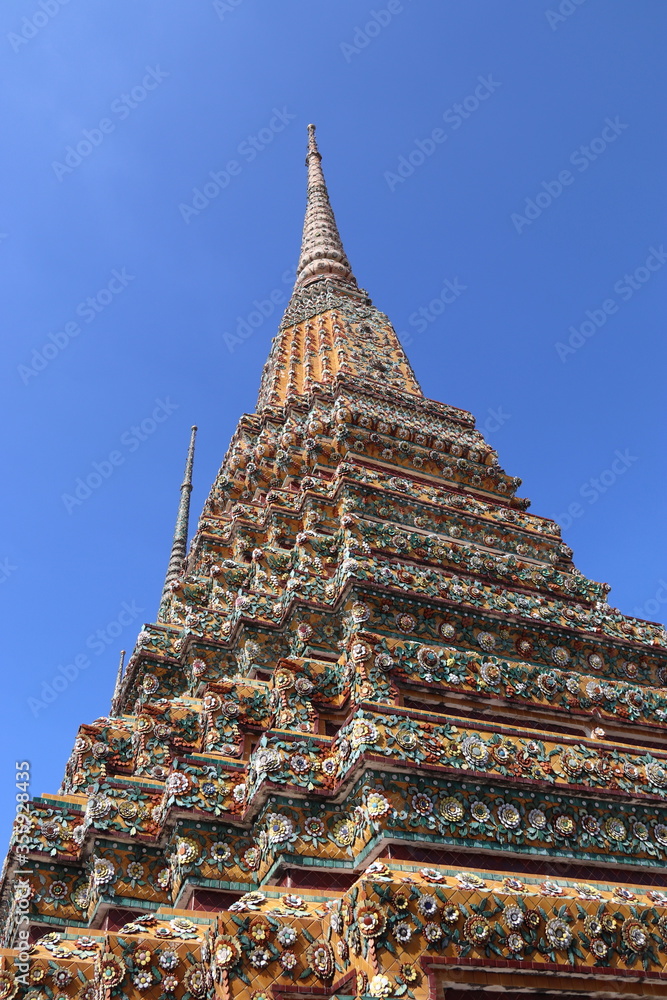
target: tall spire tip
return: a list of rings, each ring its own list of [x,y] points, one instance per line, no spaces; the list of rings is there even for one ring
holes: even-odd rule
[[[181,493],[176,524],[166,576],[160,604],[159,621],[165,607],[172,586],[178,578],[184,565],[186,555],[189,523],[190,495],[192,488],[192,480],[197,426],[192,424],[183,481],[180,488]]]
[[[352,288],[356,288],[357,284],[344,251],[332,209],[321,165],[322,157],[318,148],[315,133],[315,123],[308,124],[308,144],[306,163],[308,173],[307,184],[307,203],[300,257],[298,262],[295,290],[324,279],[334,279]]]
[[[306,164],[308,167],[308,158],[313,154],[317,156],[320,161],[322,159],[317,145],[316,134],[316,128],[315,124],[310,124],[307,126],[308,132],[308,143],[306,160]]]

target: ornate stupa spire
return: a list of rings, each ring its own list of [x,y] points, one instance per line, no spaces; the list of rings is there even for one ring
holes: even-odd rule
[[[321,163],[322,158],[317,146],[314,123],[308,126],[308,147],[306,162],[308,172],[307,203],[300,256],[297,268],[295,290],[305,287],[316,281],[327,278],[334,279],[356,289],[357,283],[344,250],[330,201]]]
[[[117,690],[113,713],[80,726],[59,794],[29,798],[27,764],[16,763],[16,824],[0,883],[0,1000],[61,996],[65,1000],[205,1000],[280,1000],[290,996],[376,1000],[455,1000],[552,996],[628,1000],[667,997],[667,635],[658,625],[625,616],[606,602],[607,587],[578,571],[554,521],[533,513],[468,412],[422,396],[390,322],[354,284],[330,210],[311,129],[308,212],[297,288],[273,345],[257,412],[242,415],[185,560],[194,445],[193,429],[160,619],[144,625]]]
[[[126,650],[121,650],[119,660],[114,691],[111,703],[110,716],[115,718],[119,712],[122,688],[122,684],[124,672],[124,665]]]
[[[158,619],[161,620],[163,611],[170,592],[171,584],[180,574],[186,554],[189,522],[190,496],[192,489],[192,477],[194,457],[195,442],[197,427],[193,425],[191,429],[191,434],[184,474],[184,478],[180,488],[181,493],[176,523],[166,575],[161,598]]]
[[[328,391],[341,379],[365,385],[375,390],[404,392],[421,396],[421,389],[388,317],[374,307],[366,291],[358,286],[344,249],[330,201],[315,135],[315,125],[308,125],[307,175],[307,200],[301,249],[293,292],[263,373],[258,402],[259,409],[297,402],[316,389]]]

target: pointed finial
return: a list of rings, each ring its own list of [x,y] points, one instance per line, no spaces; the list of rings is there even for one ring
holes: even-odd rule
[[[189,522],[190,494],[192,490],[192,477],[197,426],[192,425],[191,434],[186,463],[184,478],[180,488],[181,492],[176,524],[167,571],[163,588],[158,616],[158,621],[162,620],[162,613],[165,607],[171,588],[172,582],[176,580],[180,574],[186,554]]]
[[[308,173],[307,188],[307,203],[300,257],[297,267],[295,290],[322,279],[335,279],[353,288],[358,287],[344,250],[331,205],[321,165],[322,158],[317,145],[314,123],[308,126],[308,145],[306,164]]]
[[[121,650],[119,664],[116,678],[114,691],[111,703],[110,717],[116,717],[118,714],[120,703],[121,688],[123,679],[124,663],[126,652],[125,650]]]
[[[307,126],[308,132],[308,155],[314,153],[322,159],[317,146],[316,135],[316,125],[311,123]],[[306,158],[306,165],[308,164],[308,160]]]

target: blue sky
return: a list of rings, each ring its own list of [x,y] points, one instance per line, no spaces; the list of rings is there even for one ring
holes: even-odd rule
[[[167,560],[190,424],[200,425],[192,508],[198,514],[241,412],[253,410],[260,375],[297,260],[303,211],[306,124],[315,120],[334,209],[357,278],[395,322],[426,395],[471,410],[538,513],[558,518],[582,572],[612,585],[611,604],[658,621],[665,618],[667,565],[659,497],[664,486],[664,336],[661,312],[667,275],[663,124],[665,7],[661,0],[611,4],[596,0],[376,0],[190,0],[6,0],[0,11],[5,159],[0,198],[0,276],[6,335],[0,399],[4,413],[0,605],[4,618],[4,694],[0,738],[0,837],[6,837],[13,808],[14,760],[32,761],[32,792],[56,791],[79,724],[107,713],[120,647],[131,649],[142,621],[154,619]],[[45,709],[30,710],[56,675],[76,662],[64,691]],[[268,311],[274,310],[244,341],[236,336],[258,301]],[[98,468],[101,482],[87,497],[75,488]]]

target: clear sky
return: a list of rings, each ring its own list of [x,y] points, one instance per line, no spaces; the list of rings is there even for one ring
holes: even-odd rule
[[[154,620],[169,549],[190,425],[200,425],[193,504],[196,519],[241,412],[253,410],[259,379],[297,258],[304,205],[306,124],[315,121],[334,209],[357,278],[395,322],[426,395],[471,410],[537,512],[560,520],[581,571],[612,586],[610,601],[624,611],[662,621],[667,605],[664,515],[666,220],[664,186],[664,0],[375,0],[5,0],[0,10],[4,164],[0,198],[0,270],[5,336],[1,391],[4,476],[0,578],[4,663],[0,734],[0,842],[6,840],[13,806],[15,760],[32,762],[32,792],[56,791],[79,724],[107,713],[120,647],[131,649],[143,621]],[[54,701],[40,708],[58,676]]]

